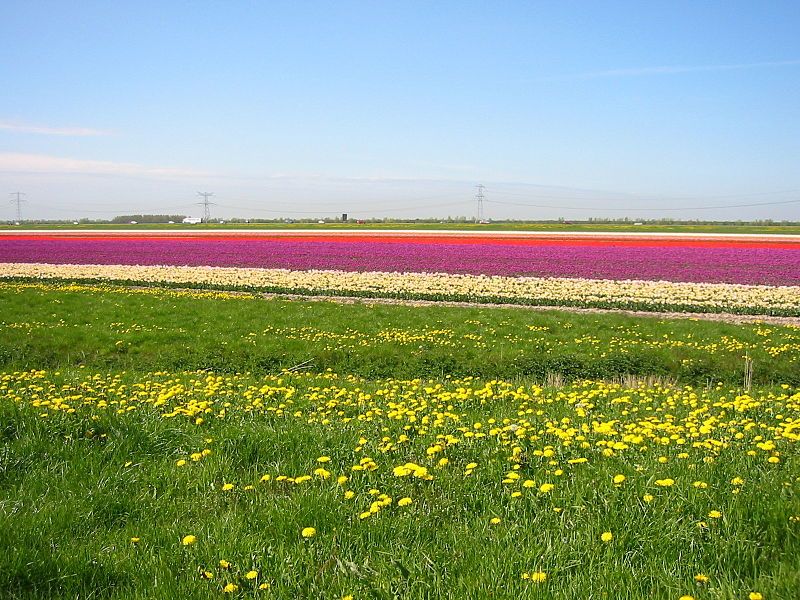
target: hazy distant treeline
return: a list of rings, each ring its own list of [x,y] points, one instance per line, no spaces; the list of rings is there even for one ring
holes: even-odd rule
[[[180,223],[185,217],[185,215],[140,215],[123,215],[115,217],[109,222],[114,223],[129,223],[134,220],[138,223],[166,223],[173,222]]]

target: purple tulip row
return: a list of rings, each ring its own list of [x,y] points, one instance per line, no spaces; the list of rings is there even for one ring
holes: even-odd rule
[[[64,239],[0,239],[0,262],[33,262],[67,264],[114,264],[220,266],[278,268],[297,270],[326,269],[353,271],[439,272],[514,276],[573,277],[604,279],[629,279],[781,285],[800,285],[800,249],[773,248],[695,247],[545,245],[529,246],[399,243],[353,241],[349,242],[278,240],[192,240],[123,238],[118,240]]]

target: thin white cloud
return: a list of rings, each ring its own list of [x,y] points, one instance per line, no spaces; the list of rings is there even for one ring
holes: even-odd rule
[[[17,133],[24,133],[40,135],[67,136],[68,137],[89,137],[110,135],[110,131],[81,127],[54,127],[31,124],[0,120],[0,130],[10,131]]]
[[[35,154],[9,153],[0,153],[0,172],[26,173],[68,174],[137,177],[152,178],[174,178],[207,177],[211,174],[196,170],[150,166],[132,163],[78,159]]]
[[[783,67],[800,66],[800,59],[792,60],[733,64],[701,65],[683,65],[661,66],[615,69],[581,73],[550,78],[548,79],[591,79],[625,77],[634,77],[656,75],[665,75],[704,72],[716,72],[740,70]]]

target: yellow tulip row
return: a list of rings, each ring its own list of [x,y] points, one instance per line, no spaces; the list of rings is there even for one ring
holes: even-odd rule
[[[428,273],[322,271],[221,267],[111,265],[64,265],[21,263],[0,263],[0,278],[21,278],[128,282],[180,286],[272,291],[307,294],[512,303],[543,305],[566,305],[634,308],[648,310],[683,310],[707,312],[735,312],[757,314],[800,314],[800,286],[776,286],[631,280],[607,280],[494,276]]]

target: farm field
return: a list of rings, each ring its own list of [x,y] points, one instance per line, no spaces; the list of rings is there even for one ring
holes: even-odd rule
[[[497,234],[467,236],[463,234],[310,234],[298,235],[263,232],[259,235],[176,235],[163,232],[159,235],[47,233],[3,234],[0,246],[0,277],[122,282],[292,293],[562,306],[783,315],[800,315],[800,239],[771,236],[678,236]]]
[[[306,229],[339,231],[352,229],[384,231],[400,229],[410,231],[443,230],[484,232],[488,231],[575,232],[606,233],[611,232],[644,232],[688,234],[706,233],[800,235],[800,225],[780,223],[764,224],[678,223],[672,224],[646,223],[640,224],[614,222],[582,223],[495,221],[488,224],[469,222],[458,223],[452,222],[379,222],[355,223],[351,220],[345,223],[332,221],[323,224],[306,222],[232,223],[203,223],[190,226],[192,230],[207,231],[258,231],[266,228],[272,230],[302,230]],[[130,229],[131,224],[91,223],[38,224],[26,223],[21,225],[0,224],[0,230],[17,231],[26,231],[30,230],[45,231],[73,230],[92,231],[98,230],[115,231]],[[165,230],[179,231],[188,229],[185,224],[163,224],[139,223],[134,226],[136,230]]]
[[[0,237],[0,546],[0,596],[11,598],[516,598],[793,599],[800,586],[800,325],[765,321],[772,315],[800,315],[800,243],[766,239],[445,239],[441,236],[381,239],[108,237],[28,237]],[[752,314],[752,323],[714,322],[701,319],[486,306],[484,302]],[[359,296],[358,304],[263,297],[263,292]],[[386,305],[379,299],[465,299],[467,307]],[[589,268],[608,269],[606,279]]]

